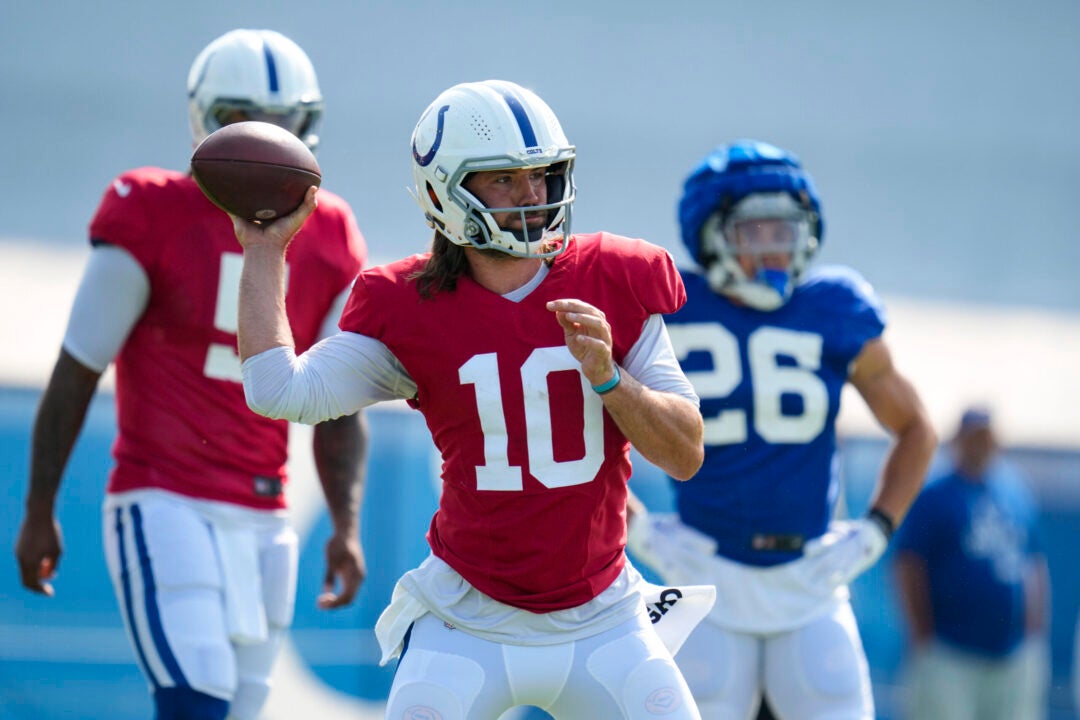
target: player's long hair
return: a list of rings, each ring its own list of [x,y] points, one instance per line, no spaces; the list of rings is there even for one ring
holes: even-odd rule
[[[427,300],[439,292],[455,290],[459,276],[471,274],[464,248],[453,243],[440,232],[436,230],[432,242],[430,255],[422,270],[410,276],[408,280],[416,280],[417,289],[422,299]]]
[[[471,276],[471,270],[467,258],[465,248],[452,242],[437,230],[432,241],[430,256],[422,269],[408,278],[417,283],[417,289],[422,299],[427,300],[442,291],[453,292],[456,288],[458,279],[463,276]],[[546,241],[542,247],[545,252],[552,249],[549,244],[554,245],[554,241]],[[550,266],[555,258],[549,257],[544,260]],[[485,252],[502,252],[498,250],[489,250]]]

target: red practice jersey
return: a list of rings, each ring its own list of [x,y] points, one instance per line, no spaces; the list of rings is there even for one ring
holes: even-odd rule
[[[681,279],[668,252],[642,241],[600,233],[575,236],[541,284],[520,302],[511,302],[463,276],[453,290],[422,301],[410,276],[424,266],[425,254],[361,273],[342,318],[341,328],[381,340],[400,360],[419,388],[416,400],[442,456],[443,493],[427,537],[433,551],[482,592],[502,602],[536,613],[573,607],[589,601],[614,581],[624,565],[625,505],[630,468],[629,443],[606,412],[565,345],[564,333],[546,302],[575,297],[602,309],[612,327],[615,361],[622,362],[651,314],[675,312],[686,299]]]
[[[159,488],[194,497],[265,509],[283,508],[288,423],[258,416],[246,406],[236,345],[237,308],[242,252],[228,215],[208,201],[188,174],[154,168],[141,168],[120,175],[106,192],[90,225],[91,243],[123,247],[139,262],[150,281],[149,303],[116,357],[118,436],[114,446],[116,464],[107,487],[110,493],[140,488]],[[288,249],[287,313],[299,352],[313,344],[335,298],[349,286],[366,259],[366,247],[349,206],[340,198],[324,190],[319,192],[319,206]]]

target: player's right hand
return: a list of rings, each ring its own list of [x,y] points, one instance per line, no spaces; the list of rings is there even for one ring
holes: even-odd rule
[[[15,552],[23,586],[34,592],[50,596],[55,594],[52,584],[63,550],[61,526],[51,514],[46,518],[34,518],[28,515],[21,528],[16,544]]]
[[[288,245],[310,215],[314,212],[318,204],[317,197],[318,187],[312,186],[308,191],[303,203],[289,215],[283,216],[268,224],[257,224],[236,216],[231,215],[236,236],[240,244],[246,251],[256,247],[273,247],[283,251]]]

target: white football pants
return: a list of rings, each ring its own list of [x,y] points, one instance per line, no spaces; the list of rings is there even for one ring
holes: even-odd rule
[[[673,659],[643,614],[600,634],[580,640],[547,645],[510,645],[482,639],[449,625],[427,613],[413,625],[389,695],[386,720],[496,720],[505,711],[520,704],[541,707],[558,720],[699,720],[701,716]]]
[[[678,653],[676,660],[698,704],[703,720],[753,720],[763,691],[778,720],[873,720],[874,710],[868,665],[850,604],[842,603],[834,611],[791,631],[766,634],[739,633],[723,629],[707,620],[697,626]]]
[[[166,493],[142,491],[108,496],[103,511],[103,532],[106,560],[124,623],[138,663],[153,692],[160,688],[186,687],[230,702],[230,719],[255,720],[269,693],[269,677],[286,628],[292,621],[296,583],[297,538],[284,516],[239,509],[238,516],[257,515],[259,520],[250,528],[253,567],[245,568],[243,575],[259,585],[249,591],[254,601],[236,611],[258,619],[265,630],[261,638],[234,642],[225,600],[233,578],[222,569],[220,532],[215,529],[215,512],[202,512],[212,505]]]

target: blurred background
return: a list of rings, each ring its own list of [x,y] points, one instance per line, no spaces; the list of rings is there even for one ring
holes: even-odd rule
[[[745,136],[766,140],[799,153],[823,196],[826,235],[819,262],[856,266],[885,298],[892,318],[887,333],[901,367],[918,385],[943,438],[967,402],[991,404],[1013,461],[1028,474],[1043,512],[1053,587],[1051,720],[1073,717],[1069,686],[1080,577],[1071,554],[1080,520],[1080,246],[1071,223],[1079,191],[1080,4],[1067,0],[1025,5],[1000,0],[915,0],[905,3],[758,1],[549,0],[539,5],[481,0],[366,1],[129,3],[46,1],[0,4],[0,207],[0,337],[0,460],[5,478],[0,527],[10,566],[0,577],[0,718],[146,718],[151,706],[123,634],[101,555],[99,508],[113,432],[112,390],[106,381],[71,465],[60,500],[67,547],[54,600],[33,597],[20,589],[10,552],[21,515],[32,414],[56,354],[86,251],[86,224],[110,180],[122,170],[147,164],[183,170],[191,153],[185,92],[187,70],[202,46],[234,27],[274,28],[300,43],[314,61],[326,101],[319,158],[325,186],[351,202],[376,263],[425,250],[431,235],[410,195],[409,135],[422,110],[442,89],[458,82],[499,77],[532,87],[553,107],[578,152],[574,229],[611,231],[652,240],[687,264],[674,219],[682,177],[713,145]],[[378,666],[372,626],[397,576],[426,554],[423,533],[435,501],[432,447],[419,416],[393,406],[372,410],[373,451],[363,533],[371,575],[355,608],[329,615],[315,610],[327,524],[308,458],[304,427],[295,432],[294,507],[304,540],[297,619],[267,716],[376,717],[391,674]],[[904,630],[885,560],[853,587],[882,718],[902,718]],[[884,437],[852,396],[843,411],[845,480],[851,512],[860,512],[877,472]],[[667,499],[664,480],[642,461],[635,489],[661,507]]]

